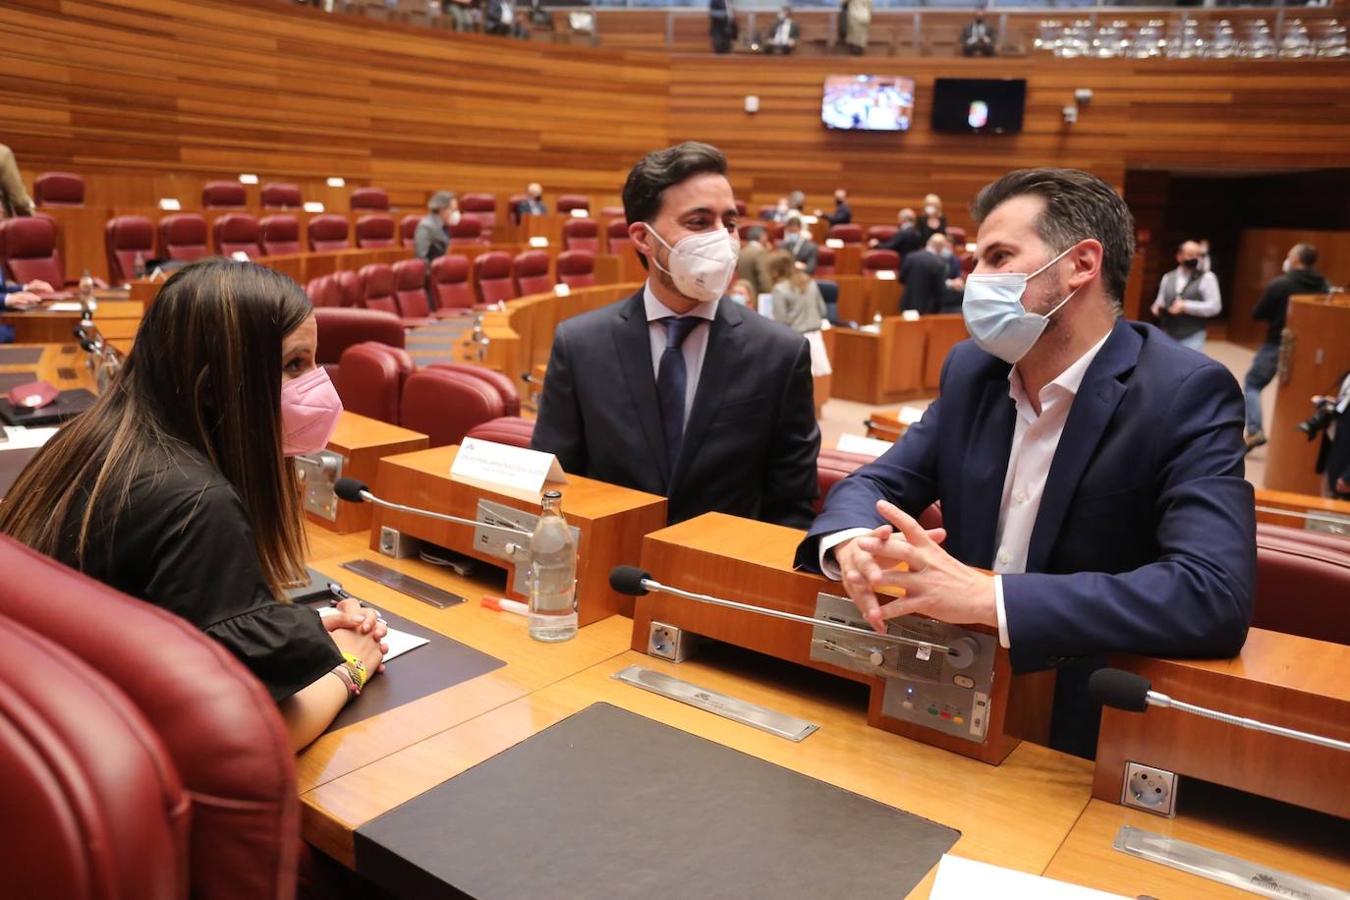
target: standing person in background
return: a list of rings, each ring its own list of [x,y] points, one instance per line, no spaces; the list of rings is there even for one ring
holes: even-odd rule
[[[1200,272],[1200,244],[1189,240],[1182,243],[1177,254],[1178,267],[1164,275],[1155,301],[1151,308],[1154,315],[1159,317],[1161,329],[1176,341],[1192,349],[1203,352],[1205,340],[1206,319],[1217,316],[1222,307],[1218,282],[1213,272]]]
[[[781,247],[792,255],[795,264],[809,275],[814,275],[818,262],[818,247],[803,229],[801,219],[794,216],[785,223],[784,236]]]
[[[827,319],[826,305],[819,287],[812,277],[799,267],[787,251],[779,250],[771,253],[766,260],[765,267],[772,283],[772,319],[786,325],[805,337],[811,349],[811,373],[814,378],[831,374],[832,370],[821,333],[822,325]]]
[[[428,214],[417,225],[414,235],[414,248],[416,257],[423,260],[429,268],[432,262],[446,252],[449,239],[447,228],[458,223],[460,219],[457,197],[452,191],[437,191],[428,202]]]
[[[764,260],[769,248],[766,244],[766,231],[763,227],[755,226],[747,230],[745,243],[739,249],[736,266],[736,276],[738,280],[748,282],[754,289],[756,296],[770,292],[773,284],[767,280],[764,268]]]
[[[0,144],[0,217],[31,216],[33,211],[33,204],[27,193],[19,173],[15,156],[8,146]]]
[[[949,275],[948,264],[940,253],[946,246],[946,238],[941,235],[933,235],[924,248],[904,256],[899,273],[899,279],[904,287],[901,310],[913,310],[922,315],[935,314],[942,311]]]
[[[907,255],[921,249],[925,243],[918,230],[916,223],[916,214],[912,209],[906,208],[900,210],[898,214],[899,227],[895,235],[885,241],[878,241],[873,239],[870,243],[878,249],[888,249],[897,252],[903,260]]]
[[[983,7],[976,10],[974,20],[966,25],[962,31],[960,48],[962,55],[967,57],[978,56],[990,57],[994,55],[994,35],[986,21]]]
[[[790,5],[784,5],[779,16],[772,26],[769,38],[764,47],[765,52],[770,54],[777,53],[789,55],[795,51],[800,35],[800,29],[798,23],[792,19],[792,13]]]
[[[926,243],[929,237],[936,233],[945,234],[947,229],[947,219],[943,211],[942,199],[936,193],[929,193],[924,197],[923,217],[918,224],[919,237]]]
[[[849,0],[846,13],[847,26],[846,31],[846,40],[850,52],[855,55],[863,55],[867,45],[872,15],[872,0]]]
[[[1283,264],[1283,273],[1268,284],[1253,310],[1253,319],[1269,323],[1264,343],[1258,348],[1244,380],[1244,394],[1246,409],[1246,443],[1248,452],[1266,443],[1268,439],[1263,430],[1263,417],[1261,405],[1261,393],[1277,372],[1280,345],[1287,315],[1289,299],[1292,295],[1324,293],[1329,290],[1328,282],[1314,267],[1319,256],[1316,247],[1307,243],[1298,243],[1290,249]]]
[[[819,209],[814,212],[816,216],[824,219],[831,225],[850,224],[852,219],[851,209],[847,202],[847,193],[845,189],[839,188],[834,191],[835,209],[833,213],[825,213]]]
[[[730,53],[736,35],[736,28],[733,9],[729,0],[709,0],[709,23],[712,52],[720,54]]]

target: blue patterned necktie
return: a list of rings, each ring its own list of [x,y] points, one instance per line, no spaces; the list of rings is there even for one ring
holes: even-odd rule
[[[679,317],[667,317],[661,320],[666,330],[666,347],[661,357],[658,370],[657,389],[660,404],[662,425],[667,447],[669,462],[672,474],[680,452],[685,422],[685,401],[687,386],[687,367],[681,348],[684,341],[698,324],[705,320],[692,316]]]

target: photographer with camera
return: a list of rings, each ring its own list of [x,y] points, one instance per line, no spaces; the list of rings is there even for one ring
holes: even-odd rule
[[[1346,371],[1337,382],[1331,394],[1312,397],[1315,413],[1296,427],[1312,440],[1321,432],[1322,442],[1318,455],[1316,473],[1326,475],[1326,495],[1337,498],[1350,500],[1350,371]]]

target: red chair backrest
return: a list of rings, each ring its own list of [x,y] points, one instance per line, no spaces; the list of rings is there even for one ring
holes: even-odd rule
[[[304,204],[300,188],[294,184],[282,183],[269,183],[262,186],[261,191],[261,203],[264,208],[276,209],[299,208]]]
[[[870,456],[827,448],[822,448],[819,452],[817,461],[818,487],[819,492],[814,504],[816,511],[820,511],[830,490],[855,470],[872,461]]]
[[[392,269],[389,265],[380,263],[366,265],[360,269],[358,275],[360,279],[362,304],[365,308],[398,314],[398,308],[395,296],[395,281]]]
[[[348,238],[349,230],[348,221],[345,217],[334,214],[322,214],[310,220],[307,227],[308,238],[312,252],[341,250],[349,247]]]
[[[446,225],[446,230],[449,237],[449,244],[482,243],[482,224],[477,220],[461,216],[459,221],[451,225]]]
[[[776,205],[761,205],[758,209],[756,218],[762,220],[768,220],[776,213],[777,207]]]
[[[154,258],[155,235],[153,222],[148,218],[140,216],[119,216],[108,220],[105,226],[105,245],[110,278],[116,284],[128,281],[134,273],[136,256],[140,255],[143,264]]]
[[[863,254],[861,264],[864,276],[875,277],[876,272],[885,270],[899,273],[900,263],[900,255],[892,250],[870,250]]]
[[[260,225],[256,218],[248,214],[229,214],[216,218],[212,226],[213,236],[217,254],[224,256],[231,256],[237,252],[243,252],[251,259],[262,255],[260,244]]]
[[[202,197],[203,206],[208,209],[219,208],[243,208],[247,202],[246,192],[243,185],[234,181],[215,181],[207,183],[203,188]]]
[[[343,351],[352,345],[368,341],[374,341],[388,346],[401,348],[405,346],[405,331],[399,317],[391,313],[368,309],[341,307],[335,308],[321,307],[314,310],[318,329],[318,342],[316,361],[320,364],[339,364]]]
[[[355,270],[344,270],[332,274],[332,278],[337,285],[340,302],[339,305],[343,307],[359,307],[362,299],[362,290],[360,278]]]
[[[351,194],[350,206],[353,211],[360,210],[372,210],[387,211],[391,207],[387,191],[378,187],[364,187],[355,189]]]
[[[342,303],[341,288],[334,273],[311,279],[305,286],[306,293],[314,307],[340,307]]]
[[[841,240],[846,245],[862,245],[863,241],[863,230],[860,225],[852,224],[832,225],[827,232],[827,238]]]
[[[264,217],[260,223],[260,240],[265,255],[270,256],[303,253],[302,245],[300,241],[300,229],[298,220],[295,216],[287,214],[278,214]]]
[[[460,199],[460,207],[461,215],[474,219],[480,223],[485,238],[489,238],[496,224],[496,198],[494,194],[484,193],[466,193]]]
[[[817,279],[836,275],[836,255],[834,249],[822,246],[818,248],[817,263],[817,267],[814,275]]]
[[[566,221],[563,227],[564,249],[569,250],[585,250],[595,253],[599,253],[599,229],[598,224],[594,219],[573,219]]]
[[[34,183],[34,200],[37,206],[61,206],[66,207],[83,206],[85,198],[85,182],[82,176],[74,173],[62,172],[48,172],[38,176]]]
[[[466,257],[458,255],[444,255],[434,260],[431,267],[431,279],[438,309],[471,308],[474,304],[474,298],[469,283],[470,263]]]
[[[397,245],[395,220],[387,214],[373,214],[360,217],[355,224],[356,247],[366,249],[393,247]]]
[[[395,280],[395,296],[400,315],[406,318],[416,318],[430,316],[430,311],[426,288],[426,266],[423,260],[414,258],[399,261],[392,266]]]
[[[516,416],[504,416],[475,426],[467,432],[466,436],[508,445],[526,448],[530,447],[535,420],[526,419]]]
[[[608,250],[611,255],[620,255],[633,245],[628,233],[629,223],[623,218],[610,219],[606,226]]]
[[[568,250],[559,254],[556,263],[558,280],[574,288],[594,285],[596,282],[594,274],[595,260],[594,254],[585,250]]]
[[[65,284],[65,271],[59,248],[59,230],[56,221],[42,213],[33,216],[0,220],[0,260],[9,280],[21,284],[34,280],[44,280],[59,289]]]
[[[541,250],[527,250],[516,255],[512,262],[512,271],[516,287],[515,297],[546,292],[552,289],[553,282],[549,275],[549,262],[548,252]]]
[[[520,223],[521,217],[519,211],[520,204],[529,199],[527,194],[513,194],[508,199],[508,208],[511,221],[516,224]]]
[[[347,347],[341,355],[338,373],[334,383],[344,408],[358,414],[396,425],[400,423],[400,403],[404,381],[416,369],[412,358],[404,349],[373,342],[364,342]]]
[[[405,381],[401,405],[402,426],[428,435],[430,446],[435,447],[461,443],[466,433],[475,426],[504,415],[503,400],[498,391],[484,380],[464,373],[437,369],[427,369],[412,373]]]
[[[402,217],[399,221],[398,231],[401,244],[408,247],[413,247],[415,242],[415,235],[417,227],[423,217],[415,214],[410,214]]]
[[[262,684],[228,651],[185,620],[149,604],[128,597],[5,538],[0,538],[0,570],[5,573],[5,590],[0,592],[0,613],[66,647],[120,688],[158,732],[190,797],[190,895],[196,900],[226,900],[243,897],[289,897],[294,890],[299,849],[299,805],[292,748],[275,704]],[[128,646],[152,647],[154,652],[130,653]],[[90,628],[91,616],[97,616],[100,627]]]
[[[557,211],[560,213],[569,213],[575,209],[585,210],[589,211],[590,203],[589,197],[585,195],[573,194],[565,194],[559,196],[557,202]]]
[[[880,242],[884,242],[890,240],[898,232],[898,227],[891,225],[876,225],[868,228],[867,235],[869,240],[874,239]]]
[[[469,363],[437,363],[426,367],[429,369],[458,372],[472,376],[486,382],[494,388],[502,399],[504,416],[519,416],[521,404],[520,397],[515,382],[508,376],[495,370]]]
[[[512,299],[516,296],[511,277],[512,257],[504,251],[493,251],[476,256],[473,262],[474,280],[478,291],[479,302],[486,304]]]
[[[184,262],[191,262],[211,254],[207,244],[208,228],[205,218],[197,213],[180,213],[164,217],[159,221],[158,232],[161,257]]]
[[[1289,527],[1257,523],[1257,572],[1253,626],[1325,641],[1350,645],[1350,540]]]

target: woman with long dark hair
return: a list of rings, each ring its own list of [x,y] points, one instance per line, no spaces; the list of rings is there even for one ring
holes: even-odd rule
[[[93,407],[60,430],[25,469],[0,507],[0,531],[126,593],[154,603],[189,620],[227,647],[271,690],[297,750],[321,734],[345,703],[381,666],[383,625],[352,600],[328,619],[285,600],[284,586],[305,580],[305,543],[298,487],[291,456],[317,451],[327,443],[342,407],[324,370],[315,364],[317,328],[310,303],[298,285],[284,276],[256,265],[211,258],[184,268],[165,283],[145,317],[120,373]]]

